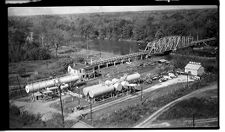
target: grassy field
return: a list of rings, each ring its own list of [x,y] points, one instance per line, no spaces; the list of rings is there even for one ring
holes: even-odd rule
[[[166,122],[170,123],[170,127],[193,127],[192,121],[193,119],[193,114],[195,119],[195,120],[201,119],[205,119],[216,118],[218,119],[219,115],[218,110],[218,91],[217,89],[215,90],[210,90],[203,93],[197,95],[193,97],[182,101],[177,104],[164,113],[158,117],[156,121],[152,122],[156,124],[158,123],[165,122]],[[196,126],[199,127],[209,127],[209,126],[213,127],[217,127],[218,125],[218,121],[202,123],[199,123],[196,121]]]
[[[31,114],[25,111],[23,112],[17,107],[13,105],[10,105],[9,110],[9,128],[13,129],[20,128],[63,128],[62,117],[61,119],[61,114],[54,114],[52,119],[46,121],[42,121],[41,119],[41,115],[39,114]],[[65,125],[64,123],[65,128],[69,128],[77,122],[78,121],[75,120],[71,121],[65,121]]]

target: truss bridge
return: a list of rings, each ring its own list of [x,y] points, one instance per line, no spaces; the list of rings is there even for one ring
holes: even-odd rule
[[[103,60],[97,61],[95,61],[87,68],[99,66],[98,67],[99,70],[102,64],[108,67],[110,65],[115,65],[119,63],[129,62],[133,60],[134,59],[140,59],[147,58],[155,54],[161,54],[167,51],[175,51],[179,49],[180,49],[197,45],[201,44],[205,44],[210,41],[216,40],[216,38],[215,37],[206,39],[198,40],[194,41],[194,38],[191,36],[167,36],[153,41],[148,43],[146,46],[145,50],[144,50],[140,52],[115,57]]]

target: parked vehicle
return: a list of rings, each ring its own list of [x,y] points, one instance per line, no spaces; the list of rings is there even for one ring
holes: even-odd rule
[[[160,77],[159,82],[164,82],[168,80],[168,78],[161,78]]]
[[[168,77],[169,76],[172,78],[176,78],[177,76],[176,75],[172,73],[168,73]]]
[[[189,78],[196,80],[200,80],[200,77],[198,76],[192,76]]]

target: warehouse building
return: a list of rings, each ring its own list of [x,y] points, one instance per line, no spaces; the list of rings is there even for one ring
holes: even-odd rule
[[[204,72],[204,67],[200,64],[202,63],[192,62],[190,61],[185,67],[185,71],[186,73],[190,73],[190,74],[195,76],[202,75]]]

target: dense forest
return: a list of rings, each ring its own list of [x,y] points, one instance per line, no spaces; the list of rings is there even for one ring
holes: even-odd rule
[[[80,14],[58,15],[46,15],[28,16],[24,17],[20,16],[8,16],[8,21],[9,62],[16,62],[26,60],[48,59],[52,56],[49,51],[50,48],[55,48],[57,57],[57,51],[60,46],[65,45],[72,44],[82,38],[83,40],[104,39],[118,40],[149,41],[165,36],[178,35],[191,35],[200,39],[204,38],[217,37],[219,33],[218,28],[218,9],[196,9],[194,10],[175,10],[153,11],[129,12],[98,13]]]

